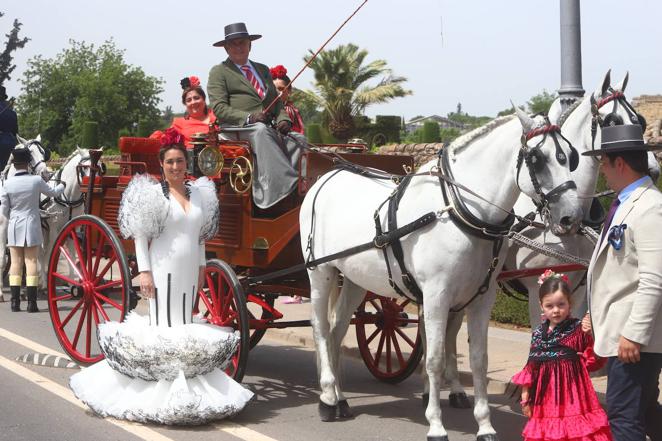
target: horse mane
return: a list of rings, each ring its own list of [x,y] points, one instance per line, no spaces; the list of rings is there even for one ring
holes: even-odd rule
[[[477,139],[485,135],[516,117],[515,113],[514,114],[498,117],[483,125],[461,136],[453,141],[447,148],[451,149],[451,156],[456,154],[465,148]]]
[[[584,98],[576,100],[575,102],[562,112],[558,119],[557,126],[562,127],[566,121],[573,112],[575,110],[583,103],[586,98],[585,96]]]

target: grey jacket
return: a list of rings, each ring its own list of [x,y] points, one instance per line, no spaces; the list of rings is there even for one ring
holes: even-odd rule
[[[55,189],[50,186],[39,176],[31,175],[26,172],[20,172],[6,180],[0,195],[0,208],[2,215],[9,219],[8,226],[8,246],[30,247],[41,245],[43,241],[41,226],[39,205],[41,193],[53,197],[62,194],[65,185],[59,184]]]

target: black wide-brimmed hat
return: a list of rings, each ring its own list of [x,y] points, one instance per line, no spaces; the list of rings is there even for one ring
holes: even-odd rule
[[[212,45],[218,47],[224,47],[227,41],[242,38],[247,38],[251,41],[257,40],[262,37],[262,35],[254,34],[249,34],[246,27],[245,23],[235,23],[225,26],[224,30],[225,34],[225,39],[217,42]]]
[[[21,147],[23,148],[16,148],[12,150],[11,155],[12,153],[13,162],[19,164],[26,164],[30,163],[31,159],[31,153],[29,149]]]
[[[595,156],[602,155],[606,153],[617,152],[644,151],[656,150],[660,148],[644,144],[642,128],[639,124],[633,124],[631,125],[624,125],[606,126],[601,129],[601,148],[589,151],[583,152],[582,155],[587,156]]]

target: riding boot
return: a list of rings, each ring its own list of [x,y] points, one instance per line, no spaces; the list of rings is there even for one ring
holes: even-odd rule
[[[37,286],[29,286],[26,287],[28,303],[27,306],[27,312],[32,313],[40,312],[37,305]]]
[[[21,311],[20,307],[20,303],[21,301],[20,296],[21,286],[10,286],[11,294],[11,308],[12,312],[17,312]]]

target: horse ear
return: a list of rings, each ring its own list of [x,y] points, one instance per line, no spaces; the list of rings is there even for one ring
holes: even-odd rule
[[[629,71],[627,71],[623,79],[618,85],[613,88],[621,92],[624,92],[626,87],[628,83],[629,77]]]
[[[611,84],[611,80],[610,76],[611,72],[611,69],[609,69],[606,74],[599,90],[600,97],[603,97],[607,92]]]
[[[37,142],[41,142],[41,136],[39,133],[35,139]]]
[[[511,104],[512,104],[516,114],[518,117],[523,128],[523,132],[526,133],[530,131],[535,125],[535,121],[530,117],[521,109],[514,104],[511,99]]]

